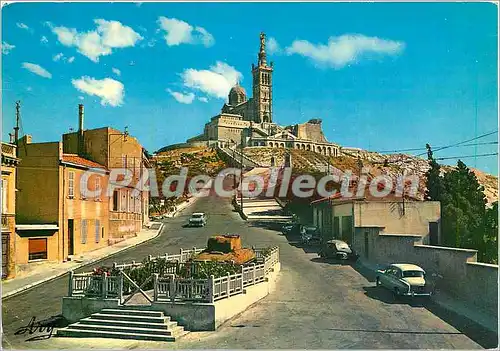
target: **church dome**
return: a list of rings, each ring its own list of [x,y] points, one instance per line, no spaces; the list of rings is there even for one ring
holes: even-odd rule
[[[245,88],[241,87],[238,83],[230,90],[229,95],[229,104],[232,105],[237,105],[247,100]]]

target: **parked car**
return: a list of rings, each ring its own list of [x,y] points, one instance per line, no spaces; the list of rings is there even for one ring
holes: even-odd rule
[[[313,226],[302,226],[300,230],[301,238],[301,243],[307,245],[317,244],[321,243],[321,235],[317,227]]]
[[[341,260],[356,261],[358,260],[359,256],[347,243],[341,240],[333,239],[335,240],[330,240],[326,242],[322,246],[318,254],[321,258],[332,258]]]
[[[281,230],[284,235],[290,235],[299,234],[301,226],[300,223],[294,222],[287,222],[282,226],[282,230]]]
[[[202,227],[206,225],[207,221],[207,216],[204,214],[206,213],[193,213],[190,218],[189,221],[189,226],[200,226]]]
[[[395,297],[404,296],[409,296],[413,297],[418,296],[430,296],[431,294],[430,288],[425,279],[425,271],[419,266],[412,264],[391,264],[386,269],[377,271],[376,281],[376,285],[382,287],[386,288],[393,292]]]

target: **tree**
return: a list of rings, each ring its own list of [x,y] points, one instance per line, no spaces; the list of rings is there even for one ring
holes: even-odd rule
[[[444,244],[455,247],[480,249],[484,244],[484,222],[486,211],[486,201],[483,188],[479,183],[475,175],[463,162],[459,160],[456,169],[445,174],[441,181],[444,189],[444,193],[441,199],[442,211],[442,227]]]
[[[478,259],[483,262],[487,262],[491,263],[498,264],[498,219],[499,215],[498,208],[498,201],[491,205],[491,207],[486,209],[486,213],[484,221],[484,237],[483,246],[480,250],[480,253]]]
[[[433,153],[429,144],[426,144],[427,151],[429,164],[430,168],[426,173],[426,190],[424,195],[424,199],[430,201],[441,201],[444,194],[443,179],[441,176],[441,171],[440,166],[433,157]]]

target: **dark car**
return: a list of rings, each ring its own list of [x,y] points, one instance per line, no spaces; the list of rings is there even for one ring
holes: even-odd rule
[[[282,227],[282,233],[285,235],[295,235],[299,234],[301,225],[299,223],[295,222],[287,222],[289,223],[285,223]]]
[[[322,247],[318,255],[323,258],[332,258],[341,260],[354,261],[358,261],[359,256],[345,241],[334,239],[336,240],[330,240],[325,243]]]
[[[308,245],[317,244],[321,243],[321,235],[317,227],[313,226],[304,226],[300,229],[301,239],[301,243],[304,244]]]

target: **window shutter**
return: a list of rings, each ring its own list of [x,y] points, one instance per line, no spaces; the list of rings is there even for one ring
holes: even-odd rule
[[[68,197],[70,198],[74,198],[74,173],[73,171],[69,171],[68,174]]]
[[[81,224],[81,242],[82,244],[86,244],[87,240],[87,221],[86,219],[82,219]]]
[[[95,222],[95,237],[96,243],[99,243],[100,239],[100,221],[96,219]]]

